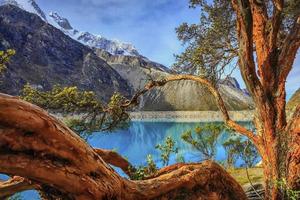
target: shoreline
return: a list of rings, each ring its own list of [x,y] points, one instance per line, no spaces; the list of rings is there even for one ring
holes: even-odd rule
[[[139,112],[129,112],[130,117],[132,121],[158,122],[222,122],[223,120],[222,115],[220,111],[141,111]],[[232,120],[237,121],[252,121],[254,115],[254,111],[250,110],[242,110],[240,111],[229,111],[229,114]]]

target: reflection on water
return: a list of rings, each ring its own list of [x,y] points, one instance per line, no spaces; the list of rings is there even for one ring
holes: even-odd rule
[[[146,163],[146,157],[148,154],[152,154],[154,161],[161,167],[160,156],[160,152],[154,148],[159,143],[164,143],[166,136],[170,136],[176,141],[176,145],[179,149],[179,155],[184,156],[186,162],[197,162],[202,160],[201,155],[181,139],[181,134],[186,131],[193,129],[198,125],[204,125],[204,123],[168,122],[131,122],[129,129],[123,130],[116,130],[113,132],[97,133],[89,137],[88,142],[94,147],[108,149],[113,149],[127,158],[134,165],[142,165]],[[218,141],[216,159],[221,160],[225,159],[225,154],[221,145],[225,138],[227,138],[229,134],[224,131]],[[175,155],[171,156],[169,164],[172,164],[176,162]],[[250,127],[250,123],[243,124]]]

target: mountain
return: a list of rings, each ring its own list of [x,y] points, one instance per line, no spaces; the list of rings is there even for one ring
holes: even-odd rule
[[[218,106],[215,102],[215,98],[208,90],[205,86],[192,81],[186,80],[182,80],[180,81],[167,83],[165,86],[158,88],[153,89],[151,92],[145,94],[142,99],[140,105],[139,109],[147,111],[157,110],[162,111],[190,111],[188,110],[197,111],[218,110]],[[219,90],[223,99],[228,110],[244,110],[253,109],[254,105],[252,99],[241,90],[237,88],[227,85],[223,84],[219,84]]]
[[[143,87],[151,79],[157,80],[174,73],[164,66],[149,60],[142,56],[120,55],[113,54],[99,48],[92,48],[81,43],[66,34],[62,29],[71,31],[74,30],[68,20],[54,13],[51,13],[52,18],[47,18],[48,22],[42,19],[38,13],[30,13],[13,5],[5,5],[0,7],[0,50],[10,48],[15,49],[17,53],[12,59],[5,73],[0,78],[0,91],[14,95],[17,95],[24,84],[29,83],[38,88],[45,90],[51,89],[55,84],[59,84],[63,86],[76,86],[84,90],[93,90],[101,100],[107,101],[114,91],[117,91],[128,97]],[[212,96],[205,87],[194,82],[185,80],[177,82],[169,83],[163,87],[154,89],[142,96],[140,106],[136,109],[143,110],[216,110],[218,109]],[[253,103],[250,97],[244,93],[235,79],[228,79],[220,82],[219,86],[222,95],[229,110],[241,110],[248,109],[253,107]],[[56,28],[50,22],[54,17],[56,21]]]
[[[63,32],[71,37],[76,40],[90,47],[102,49],[114,55],[124,55],[137,56],[141,56],[134,46],[133,45],[129,43],[125,43],[118,40],[110,40],[100,35],[96,35],[92,34],[92,33],[79,31],[71,26],[69,22],[66,18],[62,17],[57,13],[52,11],[49,15],[49,22],[63,31]]]
[[[94,49],[96,54],[103,59],[123,77],[127,81],[134,91],[138,91],[140,89],[149,81],[150,77],[161,78],[171,73],[171,70],[164,66],[155,62],[149,60],[143,57],[131,56],[117,55],[113,55],[107,52],[100,49]]]
[[[237,80],[233,77],[226,77],[226,78],[221,80],[220,83],[223,84],[236,88],[241,90],[241,88]]]
[[[287,110],[293,110],[297,107],[296,106],[300,104],[300,87],[292,96],[290,100],[288,101],[287,106],[286,105]]]
[[[22,9],[28,12],[33,13],[41,17],[43,20],[59,29],[61,29],[65,34],[87,46],[92,47],[99,48],[104,50],[114,55],[123,55],[140,56],[139,52],[136,49],[132,44],[119,41],[120,40],[111,40],[104,37],[100,35],[96,35],[91,33],[74,29],[66,18],[62,17],[56,12],[51,12],[47,17],[34,0],[0,0],[0,5],[10,4],[17,6]]]
[[[205,110],[218,110],[214,97],[210,93],[205,86],[199,84],[192,81],[183,80],[181,81],[169,83],[162,87],[154,89],[142,96],[138,110],[151,111],[168,111]],[[103,59],[119,73],[124,79],[128,81],[129,85],[136,91],[140,90],[150,79],[158,80],[172,74],[173,72],[164,66],[140,57],[124,56],[112,55],[102,50],[96,49],[95,51],[97,55]],[[229,110],[243,110],[252,109],[254,106],[253,102],[250,96],[244,93],[244,90],[240,88],[240,86],[235,78],[229,77],[219,82],[220,92],[225,102],[226,106]]]
[[[27,82],[34,86],[46,90],[51,89],[55,84],[59,84],[63,86],[76,86],[83,90],[91,90],[95,92],[100,99],[107,101],[115,90],[126,96],[130,96],[132,92],[126,81],[112,68],[102,59],[96,55],[92,49],[67,36],[59,30],[41,19],[38,15],[29,13],[13,5],[5,5],[0,7],[0,50],[12,48],[16,50],[16,55],[12,57],[11,62],[9,63],[5,72],[0,78],[0,91],[16,96]]]
[[[0,5],[4,5],[9,4],[16,6],[22,9],[27,11],[28,12],[33,13],[37,15],[43,19],[45,21],[47,21],[47,18],[45,14],[40,8],[37,3],[33,0],[0,0]]]

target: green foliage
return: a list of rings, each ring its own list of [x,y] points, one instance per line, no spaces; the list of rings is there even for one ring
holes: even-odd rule
[[[300,198],[300,190],[294,190],[288,187],[288,185],[286,179],[279,179],[281,180],[277,180],[275,183],[279,188],[283,194],[284,195],[283,200],[299,200]]]
[[[179,163],[185,163],[185,159],[183,155],[178,153],[176,155],[176,162]]]
[[[186,142],[190,144],[194,148],[201,153],[205,160],[206,159],[214,159],[214,158],[216,154],[216,147],[218,139],[225,127],[224,125],[220,124],[209,123],[201,127],[202,126],[197,126],[194,131],[194,134],[191,130],[184,132],[181,136],[181,138]]]
[[[102,111],[103,109],[101,103],[97,99],[94,93],[90,91],[79,91],[77,87],[60,87],[59,85],[55,85],[52,90],[44,92],[36,89],[27,84],[23,89],[21,98],[26,101],[30,102],[45,109],[51,110],[55,112],[62,113],[80,113],[93,111],[97,110]]]
[[[105,110],[108,115],[106,118],[106,124],[107,130],[111,130],[115,128],[115,127],[122,128],[127,127],[128,125],[129,116],[127,112],[126,113],[123,106],[122,108],[122,104],[124,101],[125,103],[127,99],[119,93],[114,93],[110,100],[110,101],[107,108]]]
[[[149,154],[147,157],[148,172],[148,174],[152,174],[156,172],[157,170],[157,168],[155,162],[153,160],[152,155]]]
[[[27,84],[23,89],[21,98],[36,105],[55,113],[67,114],[76,116],[71,118],[66,118],[65,123],[76,132],[80,134],[86,139],[90,132],[96,131],[109,130],[126,126],[128,121],[129,117],[122,105],[122,104],[126,99],[116,92],[111,98],[110,102],[105,107],[97,98],[94,92],[90,91],[81,91],[76,87],[62,87],[57,85],[53,87],[53,89],[49,91],[40,91]]]
[[[204,0],[191,0],[189,5],[193,8],[199,6],[201,10],[200,16],[200,20],[198,24],[190,24],[184,23],[176,29],[178,39],[186,46],[186,50],[181,54],[176,56],[176,62],[173,67],[176,71],[194,74],[204,76],[214,82],[218,80],[224,72],[225,68],[231,63],[234,68],[235,66],[238,46],[236,37],[235,16],[230,1],[224,0],[213,0],[213,2],[209,2]]]
[[[145,178],[147,175],[145,168],[147,168],[143,166],[139,166],[137,167],[136,167],[134,172],[130,178],[133,180],[141,180],[145,179]]]
[[[227,0],[189,0],[189,4],[191,8],[200,8],[200,19],[198,23],[190,24],[184,23],[177,28],[176,31],[178,38],[186,49],[182,54],[176,56],[176,62],[173,67],[177,72],[189,73],[204,76],[215,83],[220,79],[223,74],[229,75],[237,65],[238,51],[238,45],[236,29],[236,15],[232,7],[231,1]],[[293,24],[299,15],[300,0],[285,0],[282,17],[282,26],[280,26],[278,41],[278,49],[281,49],[283,42],[291,29]],[[269,17],[267,24],[272,24],[271,22],[274,9],[274,3],[270,0],[259,1],[265,4],[266,6]],[[270,30],[266,30],[266,33],[271,32]]]
[[[225,149],[226,157],[226,162],[225,164],[227,168],[234,168],[236,162],[240,155],[240,153],[241,149],[236,147],[241,145],[240,144],[241,141],[236,139],[230,138],[222,144],[223,148]]]
[[[140,166],[136,167],[136,170],[135,170],[130,178],[133,180],[142,180],[152,175],[157,171],[157,167],[151,155],[148,155],[147,158],[147,165],[145,166]]]
[[[14,55],[15,55],[15,50],[9,49],[5,51],[0,51],[0,73],[2,73],[6,68],[5,64],[8,63],[10,58]]]
[[[161,159],[163,163],[164,166],[167,166],[169,163],[170,155],[173,153],[177,154],[178,152],[178,148],[174,146],[176,142],[171,138],[173,137],[168,136],[165,141],[164,144],[157,144],[155,148],[161,151]]]
[[[244,139],[240,136],[236,135],[234,135],[230,137],[222,144],[225,150],[227,157],[226,161],[227,167],[232,168],[234,167],[236,162],[238,158],[240,158],[244,161],[248,168],[249,167],[253,167],[255,164],[257,160],[259,155],[255,147],[248,139]]]

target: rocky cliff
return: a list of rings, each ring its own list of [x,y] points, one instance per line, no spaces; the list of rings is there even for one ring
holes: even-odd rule
[[[138,109],[145,111],[188,111],[218,110],[218,108],[213,97],[206,88],[206,87],[192,81],[181,80],[181,81],[169,83],[163,87],[154,89],[143,96],[142,96],[140,105]],[[133,88],[136,91],[144,87],[145,84],[151,79],[158,80],[173,73],[164,66],[140,57],[124,56],[120,56],[112,55],[102,50],[96,49],[96,54],[108,62]],[[236,79],[231,77],[220,81],[219,88],[226,105],[229,110],[244,110],[253,109],[253,104],[252,100],[239,85]]]
[[[213,111],[218,110],[218,108],[214,98],[210,93],[206,87],[195,82],[186,80],[181,81],[168,83],[163,87],[155,89],[143,96],[140,105],[141,110],[149,111],[153,110],[166,111],[166,110],[173,111],[204,111],[209,110]],[[253,104],[252,100],[249,96],[244,94],[242,90],[223,84],[219,84],[219,88],[221,95],[223,98],[227,109],[232,110],[244,110],[253,109]]]
[[[168,68],[160,64],[153,62],[149,60],[144,57],[113,55],[107,52],[100,49],[94,49],[97,55],[106,61],[113,68],[126,80],[127,80],[130,86],[136,91],[144,87],[145,84],[151,79],[157,79],[162,78],[167,75],[171,72]]]

